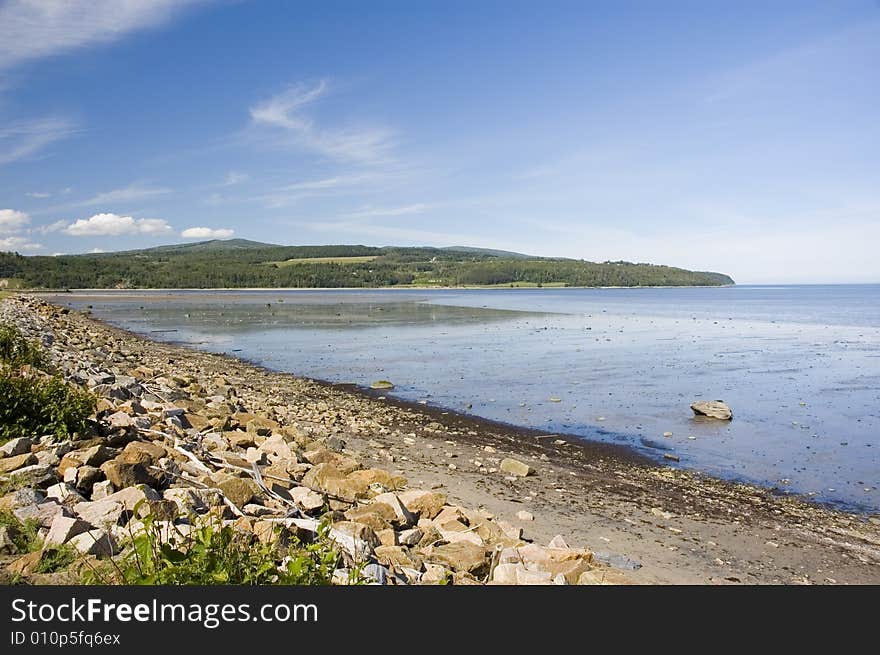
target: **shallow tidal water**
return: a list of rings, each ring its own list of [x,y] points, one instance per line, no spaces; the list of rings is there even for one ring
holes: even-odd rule
[[[854,509],[878,510],[880,499],[880,285],[744,286],[718,288],[606,289],[155,291],[97,291],[60,294],[50,299],[152,338],[230,354],[274,369],[335,382],[350,382],[365,386],[380,378],[394,382],[394,396],[519,425],[627,445],[661,461],[665,452],[679,457],[677,465],[728,478],[755,482]],[[722,399],[734,409],[732,422],[697,421],[688,405],[696,399]]]

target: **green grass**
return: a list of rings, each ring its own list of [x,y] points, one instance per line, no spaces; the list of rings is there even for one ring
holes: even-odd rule
[[[179,585],[328,585],[340,556],[327,537],[327,527],[322,527],[316,540],[308,545],[291,537],[286,544],[279,538],[267,543],[259,542],[253,535],[223,524],[219,519],[201,519],[192,532],[186,533],[156,521],[151,514],[144,519],[144,528],[133,535],[132,543],[120,557],[86,574],[85,582],[102,584]]]
[[[302,264],[358,264],[367,263],[377,259],[378,256],[345,256],[343,257],[320,257],[298,258],[274,262],[267,262],[267,264],[274,264],[280,267]]]

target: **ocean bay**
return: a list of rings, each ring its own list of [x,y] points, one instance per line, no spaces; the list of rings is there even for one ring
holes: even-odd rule
[[[91,311],[94,316],[149,337],[228,354],[297,375],[367,386],[379,378],[395,383],[394,396],[518,425],[624,444],[662,461],[664,453],[680,458],[678,465],[727,478],[747,480],[855,508],[877,508],[880,464],[878,401],[880,394],[880,285],[645,289],[555,289],[307,291],[88,291],[54,295],[52,301]],[[732,422],[696,421],[688,405],[696,399],[724,399],[735,411]]]

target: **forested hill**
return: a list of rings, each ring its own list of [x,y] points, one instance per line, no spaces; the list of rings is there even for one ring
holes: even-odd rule
[[[696,272],[667,266],[621,262],[594,263],[580,260],[532,257],[517,253],[460,247],[453,248],[371,247],[354,245],[306,246],[283,246],[233,239],[110,253],[52,256],[22,256],[15,253],[0,253],[0,285],[23,288],[172,288],[319,287],[446,286],[496,285],[503,286],[680,286],[733,284],[733,279],[720,273]]]

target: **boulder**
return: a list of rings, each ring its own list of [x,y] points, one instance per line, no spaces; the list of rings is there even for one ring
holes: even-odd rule
[[[696,401],[691,404],[691,408],[696,415],[718,420],[732,420],[732,410],[727,404],[720,400],[713,401]]]
[[[0,459],[0,474],[9,473],[27,466],[38,464],[38,458],[33,454],[29,452],[25,453],[11,456]]]
[[[558,576],[561,575],[567,584],[577,585],[581,575],[592,568],[590,562],[585,559],[577,558],[579,559],[570,559],[559,562],[553,561],[547,563],[545,567],[550,573],[554,579]]]
[[[104,445],[97,445],[82,451],[73,451],[67,455],[75,455],[80,464],[99,467],[100,465],[116,456],[117,451]]]
[[[128,487],[109,495],[104,499],[105,501],[118,502],[122,504],[125,510],[133,511],[138,503],[144,503],[161,500],[162,496],[157,491],[146,485],[137,485],[132,487]]]
[[[436,517],[442,509],[446,503],[447,499],[446,495],[441,493],[416,489],[401,492],[398,496],[408,511],[422,518],[432,519]]]
[[[35,443],[33,440],[27,437],[19,437],[8,441],[0,447],[0,457],[6,458],[25,454],[30,452],[32,447]]]
[[[496,565],[492,573],[492,582],[495,584],[514,585],[518,584],[517,572],[525,568],[522,564],[514,563],[503,563]]]
[[[223,505],[223,500],[220,491],[216,489],[171,488],[164,491],[163,498],[174,502],[177,506],[179,514],[186,516],[190,514],[202,514],[208,512],[211,507],[218,507]]]
[[[511,475],[522,477],[526,477],[534,473],[534,470],[531,466],[516,459],[510,458],[504,458],[500,464],[500,470]]]
[[[91,494],[91,498],[93,501],[105,498],[113,493],[113,484],[108,480],[93,483]]]
[[[289,493],[297,506],[307,512],[315,511],[321,509],[324,505],[324,500],[323,496],[305,487],[296,487],[291,489]]]
[[[420,559],[412,555],[407,549],[400,546],[389,546],[381,545],[375,548],[375,556],[378,561],[386,566],[398,569],[404,568],[421,569],[421,563]]]
[[[162,446],[156,443],[141,441],[132,441],[126,445],[122,452],[116,459],[125,464],[141,464],[145,466],[149,466],[156,465],[160,459],[167,456],[167,450]]]
[[[452,573],[445,567],[439,564],[427,563],[424,566],[425,572],[421,575],[420,582],[422,584],[439,584],[446,583]]]
[[[143,484],[153,487],[157,487],[161,486],[160,480],[156,477],[147,469],[145,465],[138,463],[127,463],[119,459],[115,459],[106,462],[100,467],[106,477],[113,485],[117,489]]]
[[[110,533],[102,529],[93,529],[75,536],[70,539],[68,543],[81,553],[86,555],[105,556],[110,556],[119,551],[115,540]]]
[[[37,463],[21,467],[8,473],[3,476],[3,480],[9,482],[14,487],[29,486],[35,488],[45,488],[52,485],[58,481],[58,477],[55,472],[55,468],[50,465]],[[0,462],[4,462],[12,458],[4,458]]]
[[[351,508],[345,512],[345,517],[350,521],[354,521],[368,526],[377,532],[388,529],[396,519],[396,515],[391,507],[383,503],[371,503],[371,504]]]
[[[240,508],[249,503],[257,492],[259,488],[251,480],[230,476],[225,476],[217,482],[217,486],[231,502]]]
[[[44,540],[44,546],[59,545],[66,543],[72,538],[91,529],[92,525],[81,519],[57,515],[53,521],[51,526]]]
[[[95,527],[102,527],[120,524],[126,510],[124,504],[118,501],[104,499],[102,500],[82,502],[73,506],[73,511],[77,516]]]
[[[365,496],[370,484],[364,476],[354,476],[363,471],[356,471],[348,476],[331,464],[327,463],[322,463],[313,467],[305,475],[301,481],[304,486],[319,490],[352,503],[359,497]]]
[[[87,465],[76,468],[75,488],[81,493],[88,494],[92,493],[95,484],[104,478],[103,471],[96,467]]]
[[[353,561],[362,561],[372,556],[375,548],[381,544],[380,540],[372,529],[360,523],[348,521],[344,521],[333,524],[328,534],[329,538],[342,548]]]
[[[414,524],[416,520],[412,513],[409,511],[396,494],[390,492],[386,492],[375,496],[372,500],[372,504],[383,504],[389,506],[393,512],[393,516],[389,520],[395,525],[400,528],[406,528]]]
[[[539,570],[531,570],[523,567],[516,569],[516,583],[519,585],[548,585],[553,584],[552,576],[550,572]]]
[[[445,564],[459,571],[465,571],[479,576],[488,572],[489,562],[486,551],[483,547],[467,542],[456,542],[425,548],[422,552],[427,559]]]
[[[40,527],[49,528],[57,515],[71,516],[72,512],[66,507],[61,505],[54,500],[47,500],[37,505],[25,506],[13,510],[13,514],[19,521],[23,523],[29,520],[35,521]]]
[[[398,543],[403,546],[415,546],[419,544],[424,535],[423,531],[417,527],[401,531],[397,536]]]
[[[130,415],[122,411],[118,411],[106,417],[110,427],[114,429],[125,428],[130,428],[133,424],[133,420]]]
[[[45,500],[45,493],[39,490],[28,488],[22,488],[9,493],[0,498],[0,510],[12,511],[24,507],[37,505]]]
[[[82,495],[78,493],[74,487],[67,483],[61,482],[47,488],[47,498],[54,499],[63,504],[72,504],[86,500]]]

